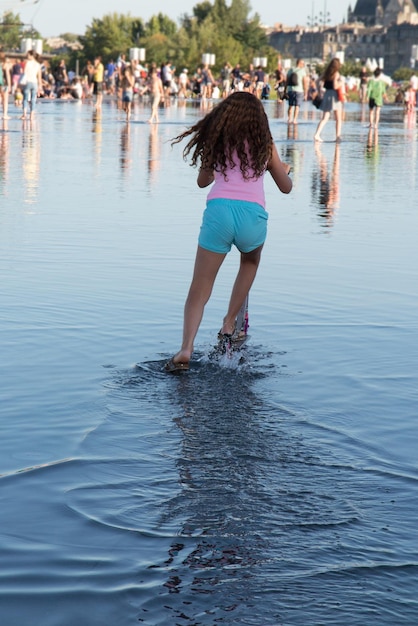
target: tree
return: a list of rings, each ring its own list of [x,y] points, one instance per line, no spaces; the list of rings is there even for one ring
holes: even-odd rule
[[[210,1],[206,0],[194,6],[193,10],[193,14],[199,25],[209,16],[212,11],[212,5]]]
[[[22,37],[22,33],[23,25],[20,16],[11,12],[4,12],[0,25],[0,45],[5,50],[11,50],[19,48]]]
[[[120,53],[125,53],[130,47],[134,47],[138,40],[138,32],[143,33],[145,30],[142,20],[130,16],[130,14],[125,15],[115,13],[106,15],[101,19],[93,19],[92,24],[88,26],[85,35],[80,40],[84,48],[83,53],[84,59],[92,59],[95,55],[100,54],[105,61],[113,58],[117,58]]]
[[[170,58],[170,51],[173,47],[169,38],[162,33],[157,32],[143,39],[141,44],[146,48],[147,61],[150,63],[154,63],[159,66]]]
[[[157,33],[161,33],[169,37],[173,36],[178,30],[176,23],[167,16],[160,12],[158,15],[153,15],[146,25],[145,34],[147,36],[153,35]]]

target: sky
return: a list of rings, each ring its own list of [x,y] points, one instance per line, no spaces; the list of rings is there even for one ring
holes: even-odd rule
[[[84,34],[87,26],[91,24],[93,18],[100,18],[106,14],[115,12],[140,17],[146,22],[151,16],[161,12],[177,22],[183,13],[192,14],[193,7],[203,0],[121,0],[0,0],[0,16],[6,10],[11,10],[20,15],[22,22],[33,25],[40,33],[42,37],[56,36],[66,32]],[[325,15],[331,24],[341,23],[346,17],[350,0],[297,0],[282,2],[271,0],[249,0],[252,10],[250,17],[256,12],[260,15],[262,24],[271,26],[279,22],[289,26],[306,25],[312,22],[312,16],[322,21]],[[355,0],[350,3],[355,6]],[[227,0],[227,6],[231,3]]]

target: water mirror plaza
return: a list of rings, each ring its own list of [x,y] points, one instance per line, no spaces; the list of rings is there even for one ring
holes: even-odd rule
[[[160,112],[160,124],[148,125],[149,103],[136,103],[129,125],[113,100],[106,100],[99,118],[88,103],[46,101],[39,104],[33,124],[22,123],[12,105],[0,133],[0,262],[1,284],[0,335],[0,535],[2,558],[0,577],[0,621],[4,626],[246,625],[262,626],[367,625],[410,626],[418,622],[417,586],[418,568],[417,520],[418,295],[417,122],[394,105],[383,106],[379,131],[370,133],[366,108],[347,102],[341,144],[334,143],[334,124],[326,124],[321,145],[312,141],[319,113],[305,102],[298,125],[287,128],[285,110],[272,100],[264,104],[280,156],[291,164],[294,189],[288,197],[277,192],[272,181],[266,182],[269,231],[259,272],[250,295],[250,338],[241,361],[214,362],[208,357],[226,307],[239,256],[232,251],[221,270],[199,332],[191,371],[177,377],[163,373],[163,363],[179,346],[184,300],[188,289],[206,192],[195,185],[196,171],[183,161],[180,146],[171,147],[170,140],[205,112],[202,103],[174,101]]]

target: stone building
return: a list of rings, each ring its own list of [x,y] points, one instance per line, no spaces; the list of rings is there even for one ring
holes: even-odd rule
[[[302,57],[313,62],[325,62],[338,54],[343,53],[345,59],[383,59],[385,72],[390,73],[402,66],[411,67],[411,54],[412,46],[418,46],[418,11],[413,0],[357,0],[354,10],[349,7],[346,23],[331,27],[316,26],[290,28],[279,25],[269,33],[270,44],[279,51],[283,57]]]

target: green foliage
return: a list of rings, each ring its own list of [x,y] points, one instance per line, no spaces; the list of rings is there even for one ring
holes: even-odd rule
[[[409,81],[412,75],[415,73],[413,69],[406,67],[402,67],[398,69],[392,74],[393,81],[394,80],[397,82]]]
[[[209,0],[205,0],[204,2],[199,3],[194,6],[193,10],[193,14],[196,19],[198,24],[201,24],[210,14],[212,10],[212,5]]]
[[[160,12],[158,15],[152,16],[151,19],[147,22],[145,32],[145,36],[150,36],[155,34],[160,33],[169,37],[173,36],[177,31],[177,24],[168,17],[164,15]]]
[[[341,74],[345,76],[352,76],[359,77],[361,70],[365,63],[357,62],[351,59],[347,59],[344,63],[341,68]]]
[[[142,40],[141,45],[146,48],[147,59],[159,66],[167,60],[171,58],[170,51],[173,48],[169,38],[162,33],[157,32]]]
[[[84,47],[83,52],[84,59],[93,59],[97,54],[101,55],[105,62],[112,58],[117,58],[120,53],[126,53],[129,48],[135,46],[139,38],[139,34],[143,34],[144,30],[142,21],[137,18],[133,18],[129,14],[125,15],[115,13],[106,15],[101,19],[93,19],[92,24],[88,26],[85,35],[79,39]]]
[[[23,36],[23,27],[21,24],[20,16],[11,12],[4,12],[3,16],[0,22],[0,46],[5,50],[12,50],[20,47],[20,42]]]

